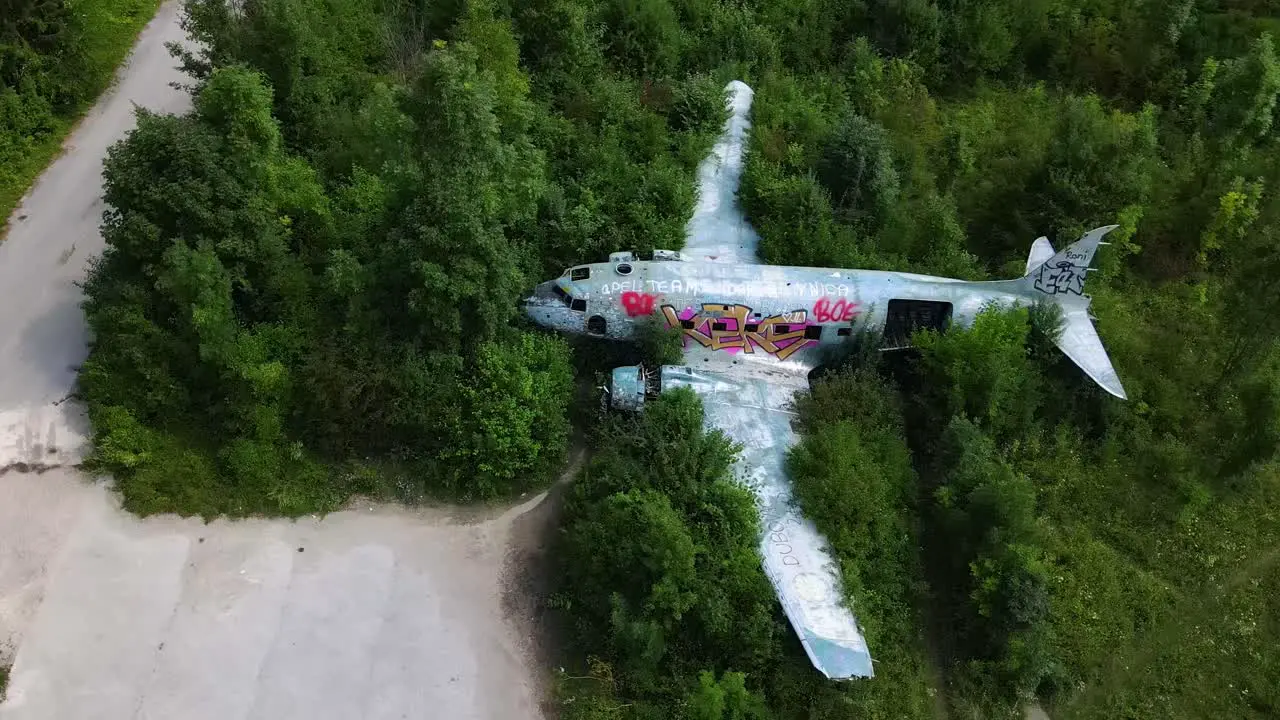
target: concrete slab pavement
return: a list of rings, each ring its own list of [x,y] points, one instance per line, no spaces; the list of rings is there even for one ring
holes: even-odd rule
[[[456,512],[367,504],[321,519],[204,522],[168,516],[139,519],[125,512],[108,486],[75,469],[87,450],[87,427],[82,409],[68,399],[88,341],[77,286],[92,259],[101,253],[101,167],[108,148],[134,126],[134,105],[162,112],[184,112],[191,100],[169,83],[184,81],[164,43],[183,40],[177,1],[168,0],[145,30],[116,82],[68,139],[64,153],[45,173],[12,216],[7,239],[0,244],[0,665],[14,665],[0,720],[251,719],[540,718],[543,673],[530,658],[531,628],[512,614],[506,567],[522,547],[512,542],[512,523],[536,507],[538,499],[506,511]]]

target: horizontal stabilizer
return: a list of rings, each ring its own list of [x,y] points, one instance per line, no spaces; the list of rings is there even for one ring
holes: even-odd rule
[[[1030,281],[1034,290],[1059,300],[1072,296],[1083,297],[1087,272],[1099,245],[1104,237],[1119,226],[1114,225],[1097,228],[1087,233],[1079,240],[1053,255],[1037,266],[1028,268],[1026,280]],[[1043,253],[1045,248],[1053,250],[1048,241],[1042,238],[1045,244],[1039,246],[1040,240],[1033,244],[1032,255]]]
[[[1064,309],[1064,326],[1057,342],[1058,347],[1093,380],[1109,393],[1121,399],[1128,399],[1125,391],[1096,330],[1088,315],[1086,307]]]

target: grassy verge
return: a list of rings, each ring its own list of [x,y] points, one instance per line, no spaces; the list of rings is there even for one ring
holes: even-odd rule
[[[58,154],[63,141],[83,115],[112,81],[116,67],[125,59],[141,30],[155,15],[161,0],[89,0],[77,7],[84,29],[82,50],[88,58],[89,75],[84,86],[92,90],[72,111],[54,119],[46,131],[22,144],[23,152],[13,157],[0,158],[7,170],[0,174],[0,216],[5,224],[0,227],[0,240],[7,229],[7,220],[29,187]]]

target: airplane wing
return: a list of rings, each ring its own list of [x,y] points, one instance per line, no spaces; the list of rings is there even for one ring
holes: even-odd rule
[[[830,679],[873,676],[872,659],[858,624],[843,598],[838,569],[823,538],[811,521],[803,517],[792,501],[790,482],[786,472],[786,451],[799,440],[791,425],[794,414],[790,409],[795,394],[808,388],[807,377],[794,371],[741,364],[717,367],[714,371],[682,366],[663,366],[661,374],[662,390],[689,386],[704,402],[706,427],[718,429],[743,446],[735,470],[740,480],[754,491],[762,519],[760,545],[764,568],[788,617],[813,664]]]
[[[686,226],[686,241],[681,253],[690,260],[740,264],[759,264],[757,253],[759,236],[746,219],[737,201],[736,195],[743,170],[744,149],[750,125],[749,112],[753,97],[752,88],[739,81],[732,81],[726,88],[727,105],[730,115],[712,150],[698,167],[698,199],[693,214]]]

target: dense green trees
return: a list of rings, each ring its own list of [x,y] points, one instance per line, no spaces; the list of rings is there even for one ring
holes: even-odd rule
[[[1274,322],[1275,138],[1274,19],[1257,6],[1234,3],[923,1],[797,4],[794,12],[824,19],[805,42],[806,60],[787,56],[756,78],[757,104],[743,198],[769,261],[917,270],[977,279],[1019,275],[1030,240],[1043,233],[1060,245],[1088,226],[1119,223],[1090,283],[1100,328],[1132,399],[1127,404],[1107,400],[1046,342],[1054,323],[1042,313],[986,314],[970,332],[918,337],[919,356],[896,368],[920,492],[911,511],[923,529],[921,573],[951,713],[989,716],[1033,692],[1058,716],[1205,716],[1214,694],[1236,715],[1262,718],[1277,702],[1258,678],[1278,676],[1260,649],[1276,635],[1237,636],[1214,613],[1243,613],[1274,629],[1274,609],[1256,597],[1221,589],[1224,562],[1256,587],[1270,587],[1277,574],[1274,565],[1250,565],[1231,530],[1210,530],[1203,518],[1231,515],[1259,549],[1275,546],[1274,506],[1262,500],[1276,475],[1272,388],[1277,335]],[[858,422],[840,441],[831,430],[811,429],[794,457],[855,458],[864,429]],[[1242,654],[1233,661],[1191,660],[1205,643],[1224,643]],[[890,187],[884,209],[868,216],[867,189]],[[811,515],[824,517],[831,500],[800,496]],[[864,532],[852,518],[827,531],[834,536]],[[1156,690],[1159,674],[1178,678],[1178,691]],[[885,152],[893,174],[868,175]],[[1175,628],[1179,614],[1203,623],[1194,631]],[[861,140],[852,154],[845,147],[852,128]]]
[[[1238,537],[1248,535],[1252,547],[1274,547],[1280,530],[1259,491],[1270,484],[1275,447],[1258,410],[1270,394],[1247,375],[1224,386],[1239,384],[1241,403],[1195,408],[1186,417],[1196,431],[1154,431],[1162,421],[1152,406],[1112,403],[1071,373],[1069,364],[1042,349],[1044,329],[1054,324],[1033,314],[987,312],[969,331],[919,337],[920,355],[906,374],[908,434],[924,479],[918,514],[929,529],[924,546],[932,609],[943,623],[942,644],[950,649],[951,702],[958,711],[991,714],[1023,693],[1035,693],[1065,717],[1108,717],[1152,711],[1179,717],[1206,717],[1205,697],[1220,694],[1236,715],[1252,717],[1274,700],[1274,666],[1260,652],[1275,636],[1231,633],[1218,615],[1230,595],[1234,613],[1269,618],[1273,611],[1256,596],[1243,596],[1215,580],[1226,556],[1235,582],[1270,584],[1275,567],[1253,562]],[[1205,642],[1230,644],[1239,654],[1219,659],[1202,654]],[[1155,676],[1178,678],[1178,692],[1154,691]],[[1204,518],[1231,516],[1232,529],[1210,530]],[[1260,423],[1257,433],[1238,425],[1246,416]],[[1146,376],[1133,372],[1128,386],[1132,393]],[[1195,435],[1213,431],[1215,440]],[[1232,684],[1248,692],[1223,690]]]
[[[316,0],[260,0],[235,7],[207,0],[186,4],[186,27],[202,44],[181,59],[195,81],[196,110],[186,118],[141,116],[138,130],[111,152],[106,174],[110,211],[103,227],[110,248],[88,282],[87,313],[96,338],[80,384],[94,418],[101,466],[116,471],[131,507],[141,511],[295,512],[331,506],[371,476],[349,462],[410,464],[419,480],[409,491],[488,497],[539,482],[552,474],[568,439],[565,411],[572,387],[566,348],[560,342],[519,329],[518,298],[537,278],[619,248],[678,247],[692,199],[693,171],[723,118],[722,82],[705,74],[648,76],[649,58],[638,61],[597,30],[597,20],[628,27],[633,48],[669,51],[646,34],[675,17],[658,7],[631,27],[632,13],[555,3],[512,11],[482,1],[431,6],[375,2],[336,5]],[[173,486],[160,466],[176,462],[203,467],[183,490]]]
[[[565,345],[521,327],[515,301],[534,280],[617,249],[678,248],[693,198],[693,174],[723,116],[719,89],[739,77],[757,90],[742,200],[772,263],[912,270],[980,280],[1022,274],[1029,242],[1044,233],[1060,247],[1083,228],[1119,223],[1090,283],[1098,325],[1132,400],[1107,398],[1052,347],[1055,318],[1043,309],[984,313],[972,329],[918,337],[916,355],[871,362],[860,352],[798,404],[803,441],[790,460],[798,499],[831,540],[878,663],[876,680],[835,687],[816,678],[778,614],[757,563],[750,497],[728,479],[732,439],[704,433],[694,397],[665,398],[639,419],[608,419],[566,509],[561,600],[589,679],[566,678],[566,709],[580,717],[996,717],[1035,695],[1057,717],[1267,717],[1278,706],[1276,512],[1280,202],[1275,121],[1280,73],[1271,12],[1259,3],[1073,0],[761,0],[748,3],[572,0],[336,3],[314,0],[188,0],[189,25],[204,47],[185,59],[199,90],[194,113],[180,118],[147,116],[107,162],[107,252],[86,287],[95,344],[81,375],[102,465],[115,471],[131,508],[204,512],[293,512],[333,506],[390,467],[408,463],[419,487],[485,497],[540,481],[563,456],[572,379]],[[655,328],[643,352],[670,360],[670,345]]]
[[[81,389],[100,416],[120,422],[97,424],[102,448],[124,443],[139,423],[211,450],[232,497],[191,505],[174,495],[167,504],[190,512],[301,511],[341,499],[312,456],[339,460],[357,453],[389,452],[408,460],[430,460],[430,481],[462,495],[493,495],[537,481],[555,469],[568,436],[563,413],[572,386],[563,345],[509,328],[523,282],[521,253],[505,229],[531,216],[542,168],[527,140],[504,142],[495,110],[498,99],[492,76],[479,76],[473,49],[461,44],[434,49],[423,61],[418,83],[404,92],[404,120],[419,131],[406,136],[396,172],[385,178],[357,172],[330,192],[308,162],[288,151],[274,116],[271,90],[260,75],[239,67],[212,69],[200,89],[190,117],[139,116],[139,129],[111,153],[106,174],[110,213],[103,228],[110,247],[87,284],[89,321],[98,337],[82,372]],[[101,454],[128,490],[152,455],[142,448],[124,466]],[[378,235],[379,243],[346,231],[356,227]],[[450,118],[428,108],[448,108]]]

